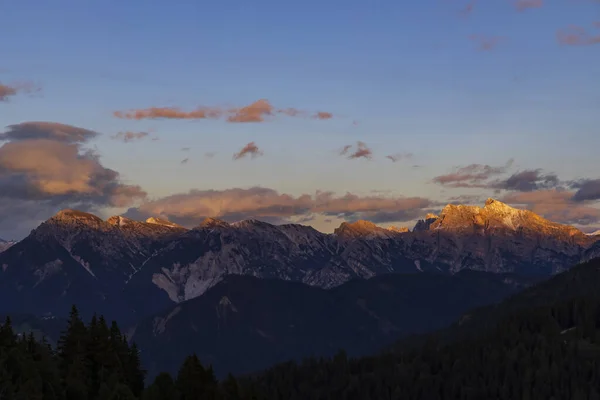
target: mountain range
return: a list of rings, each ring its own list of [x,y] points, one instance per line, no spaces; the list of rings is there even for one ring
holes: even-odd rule
[[[194,353],[205,363],[212,365],[218,377],[224,377],[227,373],[242,374],[259,371],[276,363],[312,356],[330,356],[343,348],[351,357],[373,353],[401,337],[428,332],[447,326],[468,310],[497,302],[528,287],[535,282],[536,278],[465,270],[453,275],[431,273],[387,274],[368,279],[356,279],[328,290],[296,282],[239,275],[229,275],[201,296],[171,307],[134,325],[127,333],[141,350],[143,364],[152,379],[160,370],[175,374],[187,355]]]
[[[63,210],[33,230],[29,236],[0,253],[0,312],[65,315],[71,304],[78,304],[84,316],[96,312],[107,314],[125,323],[132,323],[176,304],[199,296],[229,275],[245,275],[299,282],[329,290],[353,279],[366,279],[389,273],[429,272],[453,274],[465,269],[499,273],[513,272],[522,275],[549,276],[600,253],[598,237],[584,234],[576,228],[548,221],[530,211],[516,209],[493,199],[488,199],[483,207],[448,204],[438,216],[430,214],[411,230],[381,228],[367,221],[344,223],[331,234],[322,233],[309,226],[290,224],[278,226],[255,220],[248,220],[230,224],[210,217],[191,230],[158,218],[151,218],[142,223],[118,215],[105,220],[93,215],[74,210]]]

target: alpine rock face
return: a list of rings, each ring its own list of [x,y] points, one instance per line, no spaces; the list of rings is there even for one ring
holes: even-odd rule
[[[410,231],[405,228],[382,228],[366,221],[344,223],[332,234],[324,234],[308,226],[293,224],[276,226],[252,219],[231,224],[210,217],[191,231],[155,217],[141,223],[117,215],[105,221],[93,215],[65,209],[41,225],[26,238],[0,254],[0,312],[22,300],[27,312],[67,312],[72,303],[85,304],[99,312],[116,307],[122,318],[145,316],[201,295],[228,275],[243,275],[300,282],[323,288],[333,288],[355,278],[365,279],[388,273],[436,272],[453,274],[464,269],[546,276],[562,271],[586,258],[600,237],[587,235],[572,227],[553,223],[529,211],[519,210],[489,198],[483,207],[447,205],[439,215],[429,214]]]
[[[161,248],[168,240],[185,232],[184,228],[153,223],[136,222],[122,217],[112,217],[105,221],[91,214],[73,210],[63,210],[32,231],[30,235],[0,254],[0,301],[3,305],[0,311],[27,312],[38,314],[64,312],[69,310],[72,304],[76,304],[86,311],[114,311],[118,317],[124,319],[134,312],[122,300],[123,286],[151,256]]]

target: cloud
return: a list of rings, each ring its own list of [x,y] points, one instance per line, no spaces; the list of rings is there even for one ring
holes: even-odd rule
[[[6,131],[0,134],[0,141],[22,141],[38,139],[45,139],[67,143],[84,143],[96,137],[98,133],[94,131],[66,124],[51,122],[25,122],[23,123],[8,126]]]
[[[17,90],[15,87],[6,85],[0,83],[0,101],[7,101],[9,97],[14,96],[17,94]]]
[[[10,84],[4,84],[0,81],[0,102],[4,102],[8,101],[11,97],[15,96],[20,93],[28,93],[41,90],[39,88],[30,83]]]
[[[535,8],[539,8],[543,7],[544,3],[544,0],[516,0],[514,4],[515,4],[516,9],[521,12],[522,11],[529,9]]]
[[[253,218],[285,221],[291,218],[306,218],[318,214],[330,217],[336,216],[348,220],[364,218],[379,222],[410,221],[422,214],[424,209],[432,205],[430,200],[418,197],[400,197],[360,196],[350,193],[338,197],[332,192],[317,191],[314,195],[306,194],[295,196],[280,193],[270,188],[253,187],[248,189],[236,188],[221,190],[193,190],[187,193],[177,194],[147,202],[137,208],[127,211],[129,215],[139,218],[150,216],[159,216],[186,226],[196,225],[206,217],[216,217],[231,221]]]
[[[205,157],[210,159],[214,158],[217,153],[215,152],[206,152],[204,155]]]
[[[252,159],[253,158],[263,155],[263,152],[256,146],[255,142],[251,142],[246,145],[237,153],[233,154],[233,159],[236,160],[243,158],[247,155],[250,155]]]
[[[394,163],[404,159],[409,159],[413,157],[413,154],[411,153],[398,153],[391,155],[387,155],[386,158],[390,160]]]
[[[138,120],[147,119],[219,119],[224,118],[227,122],[236,123],[265,122],[268,117],[273,117],[277,114],[292,117],[307,117],[308,113],[304,111],[293,108],[276,108],[266,99],[260,99],[246,106],[230,108],[229,109],[218,107],[200,107],[191,111],[184,111],[179,108],[173,107],[152,107],[145,109],[141,109],[126,111],[116,111],[112,114],[117,118]],[[318,111],[311,117],[320,120],[327,120],[333,117],[333,113],[322,111]]]
[[[190,149],[190,147],[185,147],[181,148],[181,151],[189,151]]]
[[[173,107],[149,107],[151,108],[137,110],[133,110],[125,112],[121,111],[116,111],[112,114],[117,118],[138,120],[147,119],[195,119],[218,118],[222,116],[222,111],[217,109],[202,108],[192,111],[187,112]]]
[[[460,12],[460,14],[466,17],[472,13],[477,3],[477,0],[473,0],[468,3],[465,6]]]
[[[180,161],[182,162],[180,162],[183,166],[183,164],[187,164],[189,160],[189,158],[186,158]]]
[[[454,172],[447,174],[434,177],[432,182],[451,187],[486,187],[481,183],[487,180],[494,176],[501,175],[505,173],[513,164],[514,160],[510,159],[504,166],[500,166],[494,167],[489,165],[479,164],[472,164],[467,166],[456,168]]]
[[[323,120],[325,120],[333,118],[333,114],[329,112],[317,112],[313,117],[313,118]]]
[[[597,44],[600,43],[600,34],[595,35],[591,34],[585,29],[581,27],[572,25],[563,30],[557,30],[557,41],[562,45],[576,46]],[[600,23],[594,22],[595,28],[600,28]]]
[[[340,155],[346,155],[348,152],[352,147],[352,145],[345,145],[339,152]]]
[[[273,115],[273,107],[267,99],[261,99],[245,107],[235,110],[233,114],[227,120],[230,122],[234,122],[238,123],[243,122],[263,122],[265,116],[269,116]],[[290,112],[289,116],[294,116],[296,115]]]
[[[31,122],[11,126],[3,135],[3,140],[8,141],[0,147],[0,201],[38,203],[42,209],[73,207],[90,210],[100,207],[122,207],[131,205],[137,200],[145,198],[146,194],[139,186],[123,184],[118,173],[101,165],[99,155],[92,151],[83,149],[80,144],[95,136],[96,132],[64,124]],[[0,215],[0,220],[6,216]]]
[[[572,199],[577,202],[587,201],[591,201],[600,200],[600,179],[596,179],[592,180],[585,180],[578,182],[573,185],[577,190],[574,194]]]
[[[574,192],[570,191],[555,189],[515,193],[509,193],[500,200],[513,205],[524,205],[528,209],[552,221],[565,224],[586,225],[596,224],[600,219],[600,209],[582,204],[573,202]]]
[[[340,155],[347,155],[347,158],[350,159],[362,158],[371,159],[372,157],[372,151],[365,143],[361,141],[357,141],[356,148],[349,154],[348,154],[353,147],[353,145],[345,145],[339,152]]]
[[[490,37],[486,37],[479,35],[470,35],[469,38],[477,43],[477,49],[481,51],[490,51],[494,49],[499,43],[503,38],[495,36]]]
[[[485,187],[502,190],[512,190],[521,192],[525,192],[545,189],[558,188],[561,184],[561,182],[555,174],[544,174],[541,169],[537,169],[533,170],[526,170],[518,172],[503,180],[497,180],[486,185]]]
[[[147,132],[137,132],[127,131],[125,132],[120,132],[117,134],[113,136],[111,136],[112,139],[121,141],[125,143],[128,143],[133,141],[140,140],[148,136],[150,134]]]

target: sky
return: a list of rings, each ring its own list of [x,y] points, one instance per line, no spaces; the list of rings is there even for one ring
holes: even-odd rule
[[[62,208],[75,208],[107,217],[118,213],[138,219],[159,216],[192,228],[208,215],[231,221],[253,218],[275,223],[299,222],[329,233],[342,222],[366,218],[383,226],[412,226],[416,220],[451,203],[482,205],[488,196],[590,232],[600,227],[600,78],[600,2],[596,0],[423,0],[418,2],[345,0],[286,2],[272,0],[240,1],[88,0],[0,1],[0,133],[0,238],[17,240]]]

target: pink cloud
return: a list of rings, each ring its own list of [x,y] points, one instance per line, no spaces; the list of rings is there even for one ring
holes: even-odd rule
[[[576,46],[597,44],[600,43],[600,34],[595,35],[591,34],[585,29],[582,27],[572,25],[563,30],[558,30],[556,36],[558,41],[561,45]],[[600,20],[598,24],[594,22],[595,28],[600,28]]]

